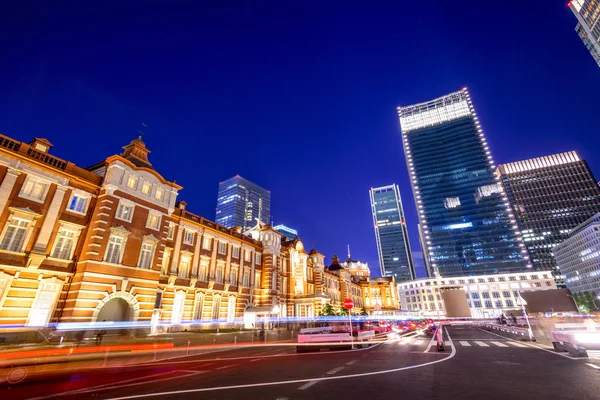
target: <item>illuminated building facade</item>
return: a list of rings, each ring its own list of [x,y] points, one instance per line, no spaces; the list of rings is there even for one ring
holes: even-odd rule
[[[450,308],[450,304],[446,304],[444,298],[444,291],[459,290],[463,292],[461,300],[465,299],[471,316],[475,318],[493,318],[503,314],[508,315],[512,312],[516,315],[521,315],[520,307],[517,301],[520,292],[557,289],[556,284],[550,272],[529,271],[528,272],[482,276],[447,278],[430,278],[398,283],[401,311],[410,311],[428,317],[446,316],[446,310]]]
[[[573,292],[578,293],[589,292],[594,294],[593,298],[600,294],[600,212],[572,230],[570,237],[555,246],[553,250],[559,272],[564,276],[567,287]]]
[[[148,159],[149,150],[141,139],[134,139],[123,151],[85,169],[52,155],[50,141],[38,138],[27,144],[0,134],[0,324],[23,325],[36,327],[58,322],[144,321],[156,331],[164,323],[182,327],[204,324],[225,324],[243,321],[251,328],[259,316],[300,317],[316,316],[327,303],[339,309],[347,295],[372,312],[371,288],[381,284],[368,280],[365,269],[357,265],[336,272],[326,270],[323,256],[314,249],[307,253],[299,239],[281,242],[282,235],[267,224],[259,223],[242,234],[240,229],[227,228],[188,211],[186,201],[176,201],[182,187],[162,177],[152,166]],[[386,287],[395,287],[395,281],[391,278]],[[329,281],[331,290],[324,286]]]
[[[398,109],[404,149],[420,224],[427,249],[430,266],[434,276],[439,277],[517,272],[528,269],[527,252],[520,239],[517,225],[499,179],[494,173],[494,162],[467,90],[463,89],[430,101]]]
[[[551,270],[559,283],[564,283],[551,252],[554,246],[569,237],[570,231],[600,211],[600,188],[586,162],[580,158],[578,152],[573,151],[500,165],[496,172],[500,177],[517,221],[532,262],[536,270]]]
[[[219,224],[229,228],[240,227],[244,231],[254,226],[259,222],[268,224],[270,221],[270,192],[263,188],[245,179],[238,175],[219,183],[219,187],[215,221]]]
[[[567,4],[578,20],[575,30],[598,65],[600,66],[600,3],[596,0],[572,0]]]
[[[298,238],[298,231],[296,230],[281,224],[280,224],[273,227],[276,231],[280,232],[287,240],[293,240],[297,238]]]
[[[394,276],[397,281],[413,280],[416,276],[402,204],[398,185],[394,184],[387,186],[379,187],[370,189],[369,193],[380,266],[381,276]]]

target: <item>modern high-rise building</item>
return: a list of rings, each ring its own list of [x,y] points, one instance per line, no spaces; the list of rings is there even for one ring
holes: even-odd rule
[[[415,271],[405,219],[398,184],[370,189],[370,198],[380,266],[382,276],[394,276],[397,282],[416,279]]]
[[[553,251],[558,267],[565,278],[567,287],[575,294],[587,292],[593,293],[594,299],[600,292],[600,213],[593,216],[572,230],[570,237],[554,247]]]
[[[552,253],[553,247],[567,238],[573,229],[600,211],[600,188],[586,162],[582,160],[577,152],[573,151],[500,165],[496,172],[501,179],[507,196],[517,221],[531,260],[536,270],[551,270],[560,285],[562,281]]]
[[[433,277],[434,275],[433,270],[432,272],[429,256],[428,248],[424,232],[421,224],[418,224],[419,241],[423,257],[424,265],[426,272],[428,277]]]
[[[238,175],[219,183],[219,188],[216,212],[216,222],[228,228],[241,226],[243,231],[249,228],[256,226],[259,221],[268,224],[270,221],[270,191],[263,188],[245,179]]]
[[[600,66],[600,3],[596,0],[572,0],[567,4],[576,17],[578,21],[575,29],[586,47],[598,65]]]
[[[466,88],[430,101],[398,108],[404,149],[419,219],[433,275],[437,277],[521,272],[533,267],[528,261],[527,251],[520,238],[517,225],[499,179],[494,173],[494,162],[468,92]]]
[[[280,224],[273,227],[273,229],[274,229],[280,233],[289,240],[295,240],[298,236],[298,231],[282,224]]]

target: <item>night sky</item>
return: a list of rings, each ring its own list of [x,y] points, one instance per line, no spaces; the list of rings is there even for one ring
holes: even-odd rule
[[[143,121],[147,124],[143,139],[152,152],[150,159],[159,174],[184,186],[178,199],[186,200],[190,211],[214,220],[218,182],[238,173],[271,191],[273,221],[298,229],[307,249],[314,246],[329,259],[334,252],[344,257],[349,243],[353,258],[368,262],[376,275],[379,271],[368,193],[370,187],[399,183],[417,265],[422,266],[415,209],[401,143],[396,107],[428,100],[468,86],[497,164],[577,149],[600,176],[598,109],[600,71],[575,32],[576,19],[563,1],[388,1],[290,1],[205,2],[147,1],[93,2],[98,6],[81,8],[85,2],[1,2],[0,9],[0,133],[24,141],[46,136],[55,146],[50,152],[84,168],[120,151],[121,147],[136,137]]]

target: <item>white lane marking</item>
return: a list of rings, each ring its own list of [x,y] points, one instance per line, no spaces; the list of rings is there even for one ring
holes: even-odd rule
[[[495,345],[499,347],[510,347],[505,344],[495,341],[490,341],[490,343]]]
[[[521,343],[515,342],[507,342],[510,344],[517,347],[525,348],[530,347],[526,345]]]
[[[327,377],[302,379],[283,381],[279,381],[258,383],[237,385],[216,387],[181,390],[165,392],[156,392],[145,394],[117,397],[105,400],[126,400],[143,398],[158,397],[173,395],[204,392],[245,388],[282,385],[300,383],[315,382],[362,377],[380,375],[392,373],[419,368],[447,361],[453,358],[456,354],[456,346],[451,345],[452,351],[447,357],[442,359],[431,361],[425,363],[392,369],[362,373]],[[446,328],[446,334],[452,344],[452,340]]]
[[[216,368],[216,370],[219,370],[228,368],[233,367],[238,365],[240,364],[232,364],[230,365],[224,366]]]
[[[354,360],[347,362],[346,365],[352,365],[358,361],[359,360]]]
[[[298,388],[298,390],[305,390],[319,382],[316,380],[312,380],[314,381],[310,381],[303,385]]]
[[[328,375],[332,375],[340,371],[346,367],[336,367],[338,368],[334,368],[334,369],[327,372]]]
[[[594,364],[586,363],[586,365],[587,365],[595,369],[596,369],[600,370],[600,367]]]
[[[432,335],[432,337],[427,347],[424,351],[424,353],[428,353],[433,344],[435,337],[435,335]]]
[[[489,347],[489,345],[483,342],[479,341],[475,341],[476,344],[482,347]]]
[[[580,359],[563,354],[559,353],[555,351],[543,348],[533,344],[526,344],[526,346],[548,352],[549,353],[553,354],[573,360],[580,360]],[[499,337],[505,339],[509,341],[515,342],[517,342],[511,339],[508,339],[505,337],[495,333],[486,331],[479,328],[477,328],[483,332]]]
[[[463,346],[467,347],[471,347],[471,343],[470,345],[469,342],[465,341],[459,341],[459,343]]]
[[[419,345],[423,344],[424,340],[418,339],[420,340],[416,340],[413,344],[414,345]]]

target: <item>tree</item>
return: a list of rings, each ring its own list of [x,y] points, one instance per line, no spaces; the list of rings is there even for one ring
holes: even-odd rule
[[[348,316],[349,314],[349,310],[344,307],[341,307],[337,314],[339,316]]]
[[[336,314],[334,309],[332,305],[330,304],[326,304],[323,308],[319,314],[321,316],[335,316]]]

